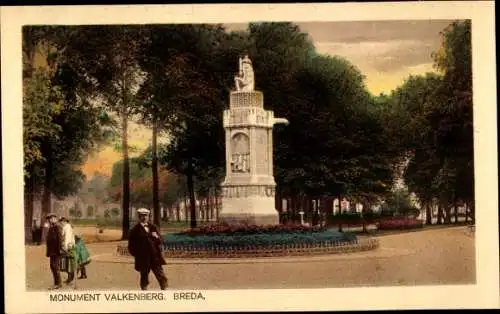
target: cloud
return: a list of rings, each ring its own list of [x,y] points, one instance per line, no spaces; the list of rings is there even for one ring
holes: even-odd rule
[[[351,43],[366,41],[411,40],[426,41],[439,39],[439,32],[453,22],[450,20],[418,20],[396,21],[389,21],[364,21],[330,22],[305,22],[297,23],[302,31],[308,33],[314,41],[333,41]]]
[[[409,66],[432,62],[431,53],[439,48],[441,39],[440,32],[453,22],[450,20],[409,20],[405,21],[364,21],[330,22],[300,22],[296,23],[304,33],[308,33],[320,53],[342,56],[350,61],[361,70],[368,69],[383,72],[399,71]],[[248,23],[236,23],[234,24],[225,24],[228,30],[247,30]]]
[[[361,69],[366,68],[370,68],[382,72],[390,72],[397,71],[403,68],[424,63],[432,62],[431,54],[437,47],[431,44],[417,40],[390,40],[382,42],[374,41],[348,42],[315,42],[318,53],[342,56]]]

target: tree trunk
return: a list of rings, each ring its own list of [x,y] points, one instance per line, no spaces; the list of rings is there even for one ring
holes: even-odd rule
[[[437,224],[439,224],[439,225],[443,224],[443,219],[444,221],[443,216],[443,210],[441,202],[438,202],[438,211]]]
[[[209,205],[210,201],[210,197],[209,195],[205,197],[205,221],[208,222],[209,222],[210,218],[210,212]]]
[[[327,206],[328,206],[327,202],[327,198],[326,197],[324,198],[320,198],[319,201],[320,206],[319,209],[319,215],[320,223],[321,227],[322,227],[326,226],[326,222]]]
[[[154,120],[152,131],[152,169],[153,191],[153,208],[154,218],[153,220],[154,224],[160,227],[161,221],[160,209],[159,194],[159,185],[158,170],[157,147],[157,124]]]
[[[192,162],[191,160],[188,160],[187,182],[187,186],[189,195],[190,205],[190,227],[192,228],[196,228],[197,223],[196,210],[196,200],[194,188],[194,180],[193,176],[194,174]]]
[[[362,205],[362,212],[361,210],[362,218],[362,231],[363,233],[367,233],[368,232],[367,227],[366,220],[365,216],[369,207],[369,205],[367,201],[364,201]]]
[[[445,223],[447,224],[451,224],[451,207],[449,203],[447,201],[445,208],[445,215],[446,213],[445,219]]]
[[[468,222],[468,218],[469,214],[468,215],[469,207],[467,202],[465,202],[464,205],[465,221],[466,224]]]
[[[342,214],[342,195],[338,195],[338,210],[337,214]],[[340,218],[338,225],[338,231],[341,232],[343,231],[341,217]]]
[[[173,219],[174,213],[174,209],[173,205],[172,205],[168,207],[167,214],[164,218],[163,220],[167,222],[171,221]]]
[[[327,204],[326,211],[327,211],[327,215],[335,213],[334,212],[334,198],[333,200],[329,197],[324,200],[328,202]]]
[[[215,219],[217,222],[219,221],[220,209],[222,205],[221,204],[221,200],[218,194],[215,194]]]
[[[426,225],[432,225],[432,202],[428,201],[424,201],[424,204],[426,212]]]
[[[210,190],[207,199],[207,221],[210,222],[213,218],[213,208],[212,204],[213,202],[213,198],[212,193],[210,188]]]
[[[206,217],[205,204],[206,199],[203,195],[201,198],[200,196],[200,206],[199,204],[200,220],[201,222],[205,221]]]
[[[283,213],[282,201],[280,193],[277,191],[276,190],[275,199],[275,207],[279,214]]]
[[[34,206],[34,180],[33,167],[30,168],[32,169],[28,171],[31,177],[26,178],[25,183],[24,192],[25,224],[25,240],[28,244],[28,242],[34,241],[31,236],[31,229],[33,220]],[[43,227],[43,215],[40,224]]]
[[[454,223],[457,224],[458,224],[459,221],[458,208],[456,200],[453,205],[454,211],[454,219],[455,219]]]
[[[44,149],[44,156],[46,160],[45,167],[44,186],[42,198],[42,218],[52,211],[51,204],[52,191],[53,171],[52,149],[50,148],[50,144],[46,143]]]
[[[470,205],[470,216],[472,224],[475,224],[475,204],[473,200]]]
[[[184,200],[184,210],[185,216],[184,218],[186,223],[188,222],[189,218],[188,200],[188,197],[189,196],[185,195]]]
[[[176,208],[176,214],[177,222],[178,222],[182,221],[180,219],[180,203],[178,200]]]
[[[123,214],[122,219],[122,240],[127,240],[130,228],[130,167],[129,163],[128,142],[128,118],[126,114],[122,112],[122,139],[123,161],[122,191],[122,210]]]
[[[339,210],[338,213],[341,214],[342,214],[342,200],[343,196],[341,195],[339,195],[338,198],[338,204],[339,208],[338,206]]]

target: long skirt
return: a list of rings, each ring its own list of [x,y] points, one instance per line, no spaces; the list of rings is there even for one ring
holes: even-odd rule
[[[77,265],[76,257],[76,253],[74,249],[71,249],[65,254],[61,256],[61,263],[60,268],[61,272],[73,273],[76,271]]]

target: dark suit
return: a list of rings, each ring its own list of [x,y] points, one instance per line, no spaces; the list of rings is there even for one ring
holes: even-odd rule
[[[161,238],[156,238],[151,235],[154,231],[160,236],[159,230],[155,225],[148,223],[147,225],[149,232],[139,222],[131,230],[129,235],[128,248],[129,252],[135,259],[135,268],[141,275],[140,283],[141,289],[146,290],[149,283],[149,272],[152,271],[157,279],[163,291],[167,285],[167,279],[163,271],[162,265],[165,265],[166,263],[162,255],[162,242]]]
[[[46,238],[46,255],[50,260],[50,267],[53,277],[54,281],[54,285],[59,286],[61,283],[60,267],[62,244],[62,232],[61,227],[57,224],[50,226],[47,233]]]

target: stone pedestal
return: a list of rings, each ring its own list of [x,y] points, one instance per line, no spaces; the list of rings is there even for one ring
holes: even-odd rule
[[[273,175],[273,158],[272,133],[273,125],[277,123],[287,123],[286,119],[275,119],[273,112],[264,109],[263,93],[257,91],[235,91],[230,94],[230,109],[224,111],[223,124],[225,129],[226,159],[226,176],[222,186],[222,209],[219,220],[232,224],[237,223],[264,224],[279,224],[278,212],[275,208],[275,188],[276,184]]]

